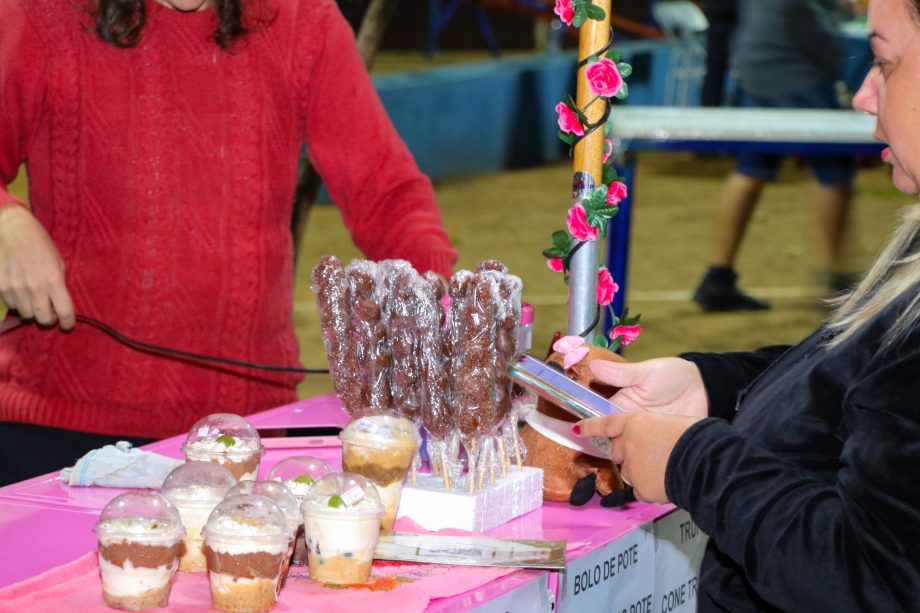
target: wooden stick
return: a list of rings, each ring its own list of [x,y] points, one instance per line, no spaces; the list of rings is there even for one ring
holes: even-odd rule
[[[513,438],[513,443],[517,466],[519,471],[522,470],[522,456],[519,441],[519,436],[517,432],[515,432]]]
[[[469,489],[469,493],[473,494],[475,490],[475,461],[476,443],[474,438],[471,444],[470,450],[468,450],[468,467]]]
[[[443,468],[443,478],[445,490],[447,493],[451,493],[451,487],[449,471],[447,468],[446,450],[442,448],[441,451],[440,463]]]
[[[490,483],[490,487],[495,485],[495,460],[496,447],[494,443],[489,446],[489,461]]]
[[[503,479],[507,477],[507,459],[504,446],[503,440],[499,435],[498,442],[499,450],[501,462],[502,474]]]

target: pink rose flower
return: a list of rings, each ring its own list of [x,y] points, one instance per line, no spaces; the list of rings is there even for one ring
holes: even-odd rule
[[[623,84],[623,80],[614,62],[608,58],[604,57],[588,65],[585,71],[585,76],[588,82],[589,88],[594,94],[605,97],[614,97]]]
[[[559,102],[555,108],[558,115],[558,125],[561,131],[565,133],[571,133],[580,136],[584,135],[584,129],[575,113],[563,102]]]
[[[609,334],[611,340],[615,340],[618,337],[622,337],[621,346],[625,346],[636,340],[642,331],[641,325],[636,324],[634,325],[620,325],[613,328]]]
[[[555,0],[555,4],[554,13],[567,25],[571,25],[574,14],[574,9],[571,0]]]
[[[563,261],[561,257],[557,257],[547,259],[547,264],[550,270],[558,273],[563,271]]]
[[[606,163],[612,154],[613,152],[613,141],[608,138],[604,138],[604,148],[602,162]]]
[[[615,181],[609,185],[607,195],[606,204],[613,206],[617,206],[627,195],[627,188],[625,184],[619,181]]]
[[[598,229],[588,223],[586,219],[586,211],[582,205],[578,204],[571,207],[566,219],[567,227],[572,236],[577,239],[583,241],[593,241],[597,239],[598,235]]]
[[[589,347],[585,345],[585,341],[582,337],[572,335],[562,337],[553,344],[553,350],[560,353],[564,356],[564,361],[563,365],[564,369],[568,369],[582,360],[589,353]]]
[[[602,307],[610,304],[619,288],[608,269],[603,267],[598,270],[598,279],[596,295],[597,301]]]

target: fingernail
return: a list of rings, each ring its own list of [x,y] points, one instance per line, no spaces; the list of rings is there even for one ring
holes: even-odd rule
[[[581,434],[581,430],[580,425],[576,424],[571,429],[574,434],[579,435]]]

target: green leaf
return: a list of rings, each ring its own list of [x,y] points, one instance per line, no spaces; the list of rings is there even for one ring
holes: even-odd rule
[[[628,310],[629,310],[627,306],[624,306],[624,308],[619,317],[620,317],[621,320],[627,318],[628,316]]]
[[[590,196],[590,201],[593,206],[596,207],[606,206],[606,201],[608,190],[607,184],[602,184],[593,190]]]
[[[296,477],[293,481],[297,483],[305,484],[312,485],[316,482],[312,476],[305,474],[303,474]]]
[[[587,14],[584,8],[580,8],[576,9],[572,21],[572,26],[579,28],[584,24],[587,19]]]
[[[607,338],[601,334],[596,334],[592,344],[606,349],[609,344]]]
[[[622,51],[618,49],[611,49],[604,55],[615,63],[619,63],[622,56]]]
[[[618,174],[612,163],[603,165],[602,180],[605,184],[609,186],[613,181],[618,180]]]
[[[562,258],[565,257],[565,252],[555,247],[551,247],[542,251],[542,255],[547,258],[554,258],[558,257]]]
[[[605,11],[600,7],[593,4],[588,4],[586,7],[586,12],[588,17],[595,20],[603,20],[606,15]]]
[[[228,447],[235,445],[236,439],[232,436],[228,434],[222,434],[216,438],[216,441],[223,444]]]
[[[571,238],[567,232],[563,230],[556,230],[552,235],[552,240],[554,245],[561,250],[567,252],[569,248],[571,242]]]
[[[641,314],[628,318],[624,318],[623,322],[623,325],[633,325],[637,324],[640,320],[641,316]]]
[[[616,98],[621,100],[627,98],[629,94],[628,93],[628,87],[627,83],[623,82],[620,88],[617,92],[615,96]]]
[[[558,135],[559,139],[570,146],[574,144],[576,138],[574,134],[566,133],[559,130]]]
[[[562,100],[569,108],[573,110],[577,109],[577,105],[575,101],[570,94],[567,93]]]
[[[327,505],[334,508],[342,508],[346,506],[344,500],[338,495],[334,495],[329,498]]]
[[[608,348],[610,351],[615,352],[619,350],[622,343],[622,336],[618,336],[614,339],[612,339]]]
[[[632,66],[627,63],[617,63],[617,67],[618,71],[623,78],[629,77],[632,73]]]

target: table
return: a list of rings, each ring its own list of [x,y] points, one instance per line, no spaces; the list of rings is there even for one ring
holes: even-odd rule
[[[783,154],[822,155],[878,155],[884,146],[873,138],[875,117],[848,110],[726,108],[633,106],[617,105],[612,109],[610,120],[613,126],[614,151],[622,156],[619,168],[628,188],[628,196],[619,204],[619,213],[611,220],[608,235],[607,265],[620,287],[613,304],[616,313],[620,313],[625,304],[631,211],[636,200],[635,173],[638,151],[687,151],[701,153],[738,153],[744,151]],[[604,329],[609,331],[609,318]]]
[[[431,601],[426,611],[511,611],[594,610],[602,604],[605,609],[631,613],[650,612],[652,602],[662,602],[653,609],[669,611],[694,610],[696,600],[689,597],[690,587],[694,586],[706,538],[698,533],[686,513],[671,506],[637,503],[616,510],[602,509],[596,501],[578,509],[565,504],[545,503],[541,508],[488,532],[496,537],[563,540],[583,545],[569,553],[566,571],[520,570],[458,595]],[[79,488],[63,485],[53,473],[0,488],[0,540],[5,554],[0,559],[0,588],[15,583],[75,559],[97,547],[92,528],[102,508],[122,490],[95,487]],[[249,416],[250,421],[260,430],[279,428],[332,428],[345,426],[347,418],[334,395],[325,395]],[[262,438],[266,448],[260,471],[261,476],[278,461],[291,455],[308,453],[341,468],[341,450],[337,436],[306,436],[290,438]],[[146,449],[179,458],[184,435],[149,444]],[[347,596],[343,596],[342,611],[348,611]]]

